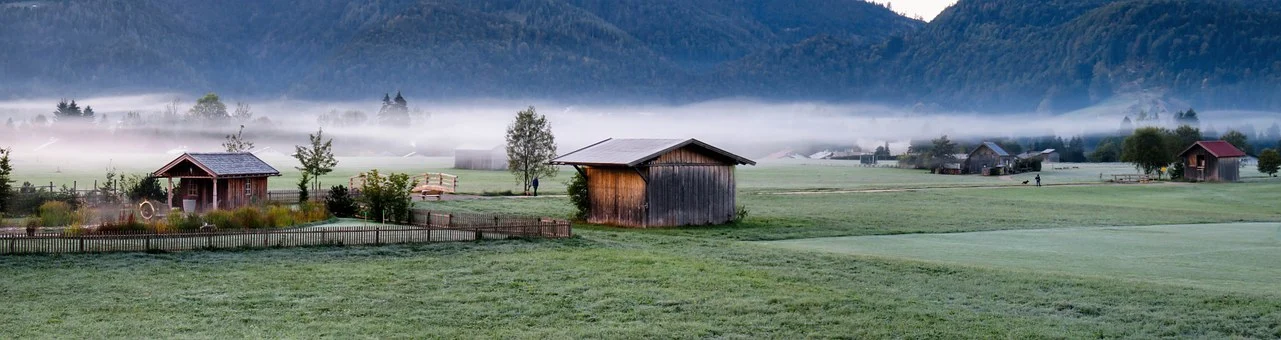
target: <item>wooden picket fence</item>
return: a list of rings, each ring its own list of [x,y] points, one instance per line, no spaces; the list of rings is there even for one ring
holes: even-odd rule
[[[335,226],[317,226],[293,229],[227,230],[159,233],[153,232],[88,232],[78,235],[62,232],[0,235],[0,254],[65,253],[120,252],[137,251],[170,251],[339,245],[370,245],[445,242],[521,238],[567,238],[572,236],[572,227],[568,221],[555,219],[510,217],[475,214],[458,214],[424,211],[415,211],[413,216],[423,218],[411,225]]]

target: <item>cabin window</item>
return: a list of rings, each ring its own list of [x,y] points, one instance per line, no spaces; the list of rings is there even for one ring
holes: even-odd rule
[[[246,201],[252,201],[253,193],[253,191],[252,182],[247,180],[246,179],[244,189]]]
[[[192,183],[187,183],[186,187],[188,196],[198,196],[198,190],[197,186]]]

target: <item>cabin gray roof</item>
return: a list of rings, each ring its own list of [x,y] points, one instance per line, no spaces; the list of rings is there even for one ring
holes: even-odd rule
[[[1011,155],[994,142],[983,142],[983,145],[989,148],[994,151],[997,155],[1003,157],[1007,157]]]
[[[248,152],[236,153],[227,153],[186,153],[154,173],[159,175],[185,160],[190,160],[197,166],[217,177],[280,176],[278,171],[253,154]]]
[[[735,164],[755,165],[755,162],[740,156],[728,152],[694,139],[608,139],[569,153],[561,155],[551,161],[552,164],[565,165],[629,166],[633,167],[654,159],[666,153],[686,146],[693,145],[704,149],[715,155],[726,159]]]

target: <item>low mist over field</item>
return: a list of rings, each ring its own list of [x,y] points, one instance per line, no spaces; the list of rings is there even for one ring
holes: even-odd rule
[[[253,117],[216,122],[196,121],[187,116],[194,102],[190,95],[148,94],[128,96],[79,98],[78,105],[95,109],[95,118],[54,122],[52,113],[60,99],[32,99],[0,102],[0,120],[12,119],[14,126],[0,134],[0,146],[13,148],[15,157],[67,164],[102,164],[131,154],[147,158],[166,158],[183,151],[204,152],[221,151],[225,136],[245,124],[245,137],[256,144],[255,152],[265,156],[287,156],[325,121],[325,134],[334,138],[336,152],[342,156],[450,156],[455,148],[485,149],[503,145],[506,128],[517,111],[532,105],[550,120],[561,152],[567,152],[606,138],[696,138],[751,157],[760,157],[783,150],[862,147],[866,151],[889,142],[894,153],[903,152],[910,140],[934,138],[945,134],[954,139],[977,139],[997,137],[1068,136],[1116,133],[1122,119],[1134,111],[1132,102],[1121,101],[1060,115],[1041,114],[997,115],[945,112],[871,105],[810,102],[768,102],[750,99],[727,99],[683,105],[568,105],[543,101],[478,100],[445,102],[423,102],[408,98],[411,124],[389,126],[378,123],[379,98],[365,102],[329,102],[281,100],[247,102]],[[1201,124],[1223,131],[1237,126],[1266,128],[1278,116],[1273,112],[1201,112]],[[357,110],[364,120],[345,120],[338,117]],[[229,112],[237,108],[236,98],[223,98]]]

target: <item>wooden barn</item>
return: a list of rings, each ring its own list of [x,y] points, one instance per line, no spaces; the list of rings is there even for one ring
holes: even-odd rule
[[[460,169],[485,170],[508,170],[508,160],[505,146],[500,146],[490,149],[456,149],[454,158],[455,162],[454,169]]]
[[[1234,182],[1240,179],[1240,160],[1247,155],[1226,141],[1199,141],[1190,146],[1180,154],[1179,159],[1185,164],[1184,177],[1189,180],[1204,181],[1223,181]]]
[[[967,155],[964,161],[963,168],[964,172],[970,174],[982,174],[987,175],[992,171],[997,171],[984,169],[1008,169],[1013,165],[1015,158],[994,142],[983,142]]]
[[[560,156],[553,160],[552,164],[573,166],[587,178],[591,209],[588,219],[589,223],[646,228],[722,224],[733,220],[736,214],[735,197],[736,193],[735,170],[736,165],[754,165],[754,162],[694,139],[609,139]]]
[[[189,212],[203,212],[219,209],[234,209],[248,205],[266,198],[268,183],[268,177],[281,175],[278,171],[251,153],[186,153],[151,174],[156,177],[168,179],[168,206],[177,207]],[[180,179],[174,186],[174,178]]]

